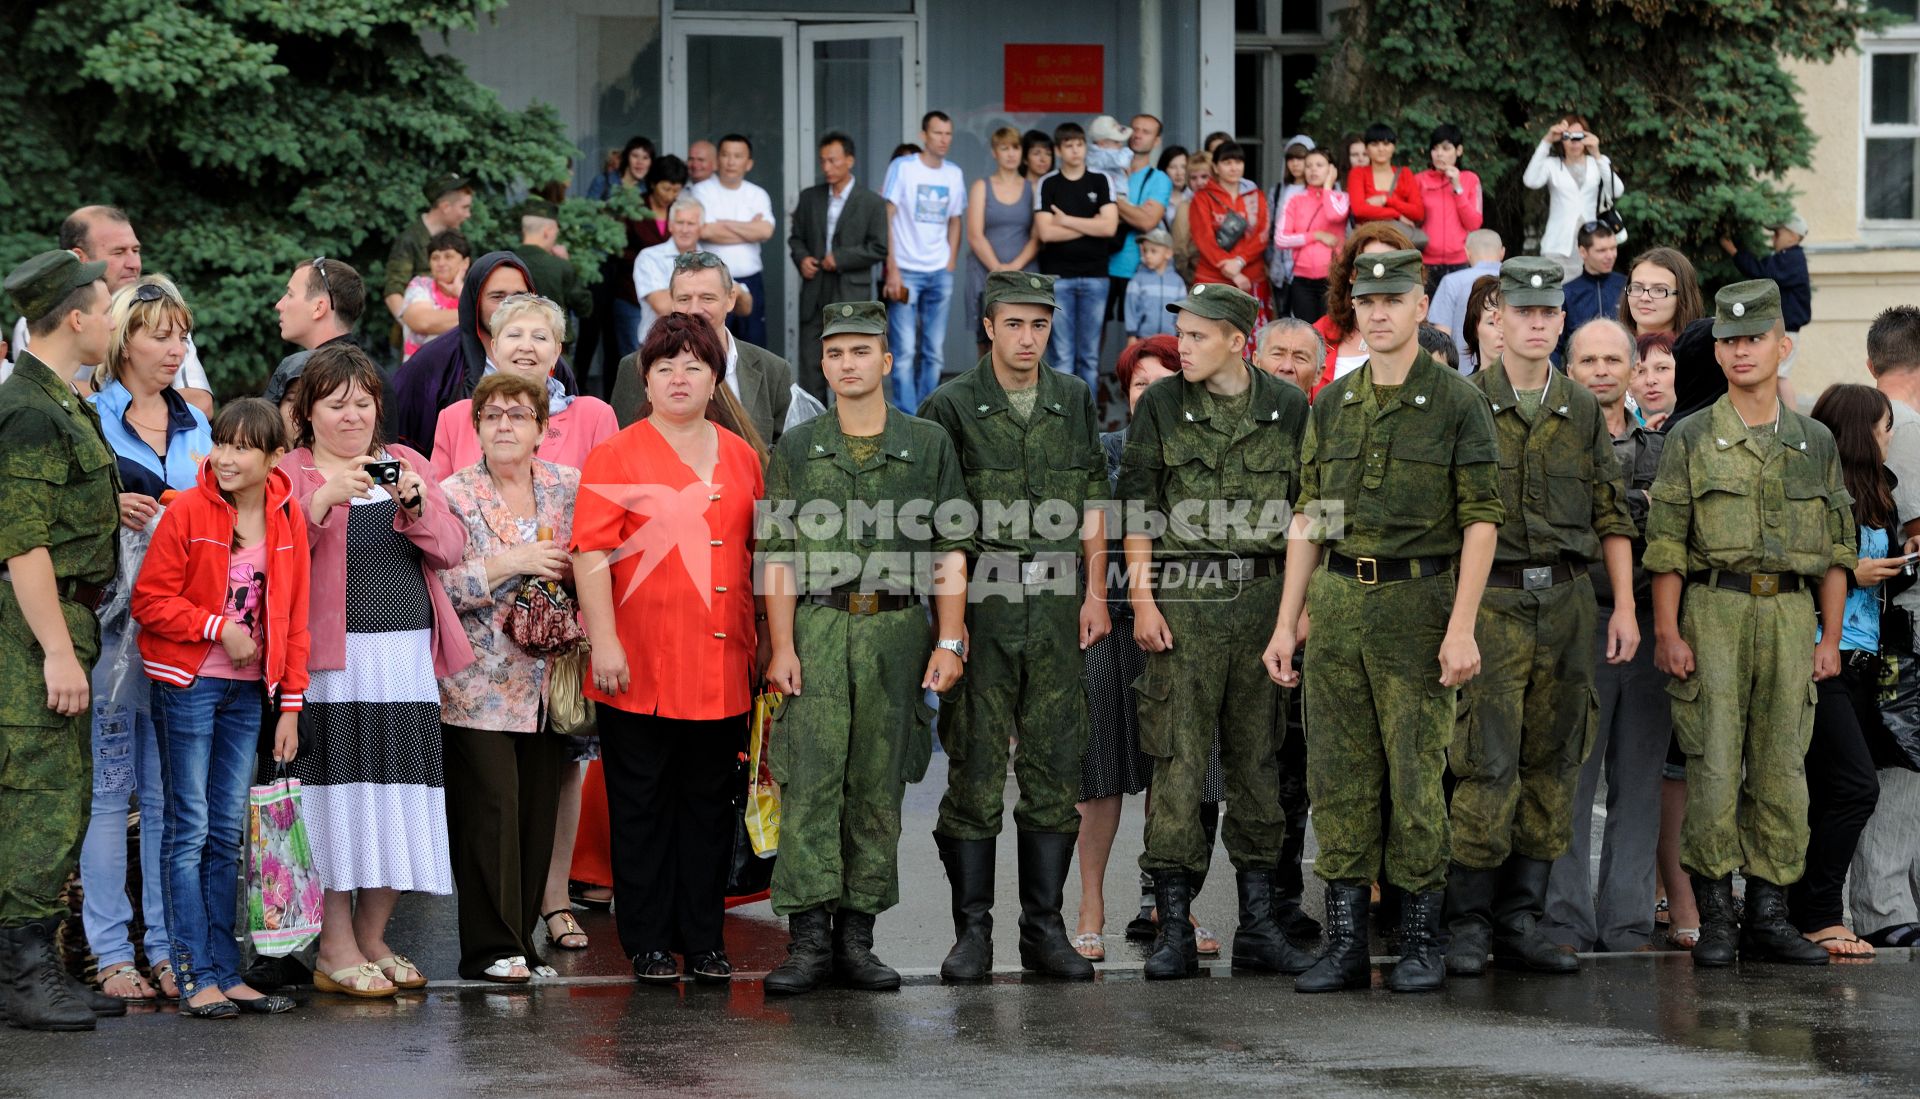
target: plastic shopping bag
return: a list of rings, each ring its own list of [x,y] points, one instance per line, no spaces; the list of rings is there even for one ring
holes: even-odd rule
[[[762,859],[773,855],[778,849],[780,822],[780,793],[767,762],[776,718],[785,696],[773,691],[756,696],[750,738],[748,769],[748,798],[744,813],[745,825],[754,853]]]
[[[247,884],[249,933],[258,954],[284,956],[311,943],[320,933],[322,913],[322,888],[314,866],[301,813],[301,783],[282,775],[275,783],[250,788]]]

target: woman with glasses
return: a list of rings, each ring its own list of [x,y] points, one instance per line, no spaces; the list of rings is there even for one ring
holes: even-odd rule
[[[1579,275],[1582,265],[1576,249],[1576,235],[1581,225],[1598,219],[1603,192],[1609,205],[1624,193],[1624,183],[1607,157],[1600,155],[1598,136],[1590,131],[1585,118],[1572,114],[1555,123],[1538,145],[1522,177],[1527,188],[1549,190],[1549,218],[1540,239],[1540,254],[1561,263],[1569,280]]]
[[[550,423],[547,381],[504,369],[481,380],[467,406],[467,435],[476,435],[481,458],[443,481],[449,510],[467,530],[466,550],[459,563],[438,573],[476,656],[473,665],[440,682],[452,867],[457,896],[461,977],[524,984],[542,964],[536,936],[553,852],[558,803],[572,748],[568,739],[551,734],[546,727],[549,660],[521,649],[506,632],[506,617],[526,579],[571,581],[571,559],[566,550],[580,474],[576,468],[536,457]],[[559,912],[574,929],[563,895]],[[454,434],[443,416],[441,439]],[[496,330],[512,302],[496,312]]]
[[[84,930],[98,960],[98,981],[104,994],[130,1000],[177,997],[164,909],[161,827],[164,809],[162,769],[149,685],[136,663],[129,681],[92,712],[93,803],[80,857]],[[116,294],[108,311],[112,328],[107,357],[91,376],[99,391],[90,398],[100,416],[102,433],[113,452],[121,481],[120,512],[127,531],[147,531],[160,512],[162,498],[195,487],[201,463],[213,450],[209,421],[172,387],[186,353],[194,316],[172,282],[158,275],[147,276]],[[136,795],[140,812],[141,909],[145,919],[144,947],[152,975],[152,984],[137,971],[129,930],[133,912],[127,889],[129,800]],[[112,656],[132,640],[122,598],[103,605],[101,656],[93,674],[103,684],[116,663]],[[122,575],[115,587],[129,592],[136,575]]]
[[[1678,338],[1688,327],[1704,315],[1704,303],[1695,269],[1685,255],[1673,248],[1656,247],[1637,255],[1628,269],[1628,280],[1619,309],[1619,319],[1636,338],[1644,334],[1665,333]]]

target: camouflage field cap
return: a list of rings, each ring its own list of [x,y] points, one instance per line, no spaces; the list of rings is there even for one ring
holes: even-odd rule
[[[447,173],[431,178],[422,188],[422,192],[429,203],[436,203],[445,195],[451,192],[470,189],[472,185],[470,179],[457,173]]]
[[[1356,298],[1367,295],[1404,293],[1423,286],[1423,271],[1421,253],[1410,249],[1358,255],[1354,259],[1351,297]]]
[[[1234,326],[1244,335],[1251,335],[1260,305],[1255,298],[1233,286],[1203,283],[1193,286],[1188,296],[1179,301],[1168,303],[1165,308],[1170,312],[1186,311],[1202,317],[1226,322]]]
[[[4,280],[4,288],[16,308],[30,325],[46,317],[75,289],[103,279],[107,265],[104,261],[83,262],[69,250],[55,250],[38,254],[17,266]]]
[[[999,304],[1029,304],[1055,308],[1056,304],[1053,288],[1055,280],[1053,276],[1019,271],[998,271],[988,275],[983,294],[983,309]]]
[[[1519,256],[1507,260],[1501,265],[1499,290],[1501,303],[1516,306],[1548,306],[1558,308],[1564,304],[1565,296],[1563,286],[1564,270],[1557,261],[1537,256]]]
[[[1721,289],[1715,296],[1715,317],[1711,335],[1716,339],[1723,339],[1764,334],[1782,320],[1781,298],[1777,283],[1769,279],[1758,279],[1731,284]]]
[[[539,198],[530,198],[521,204],[519,213],[523,217],[535,217],[553,220],[558,220],[558,206],[553,202]]]
[[[877,301],[837,303],[825,306],[822,313],[822,338],[843,334],[885,335],[888,328],[886,305]]]

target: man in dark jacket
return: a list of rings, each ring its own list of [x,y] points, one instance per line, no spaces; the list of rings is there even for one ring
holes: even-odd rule
[[[788,242],[791,258],[802,280],[800,291],[800,385],[824,402],[829,391],[820,367],[822,310],[828,304],[874,300],[873,267],[887,256],[888,234],[886,203],[876,192],[860,187],[854,177],[854,142],[845,133],[831,132],[822,138],[818,149],[823,183],[804,189],[798,201]]]
[[[1555,365],[1564,366],[1572,334],[1591,320],[1601,318],[1617,320],[1627,280],[1625,275],[1615,270],[1619,252],[1616,234],[1601,222],[1590,222],[1579,229],[1576,237],[1582,265],[1582,273],[1565,284],[1565,319],[1564,336],[1554,358]]]
[[[1773,234],[1771,254],[1764,258],[1757,257],[1741,244],[1723,237],[1720,245],[1746,279],[1772,279],[1780,287],[1783,321],[1788,336],[1797,339],[1799,331],[1811,321],[1811,288],[1808,267],[1802,243],[1808,231],[1806,221],[1795,213],[1769,227]]]

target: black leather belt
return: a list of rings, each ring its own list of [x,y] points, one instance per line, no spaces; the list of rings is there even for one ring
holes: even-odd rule
[[[854,615],[866,616],[888,611],[903,610],[918,604],[917,596],[885,593],[832,592],[808,595],[807,603],[828,607]]]
[[[1358,580],[1362,584],[1397,581],[1440,574],[1453,569],[1453,559],[1449,557],[1424,557],[1405,559],[1378,559],[1370,557],[1351,557],[1331,550],[1326,556],[1326,564],[1329,571]]]
[[[1279,575],[1284,572],[1284,557],[1277,555],[1250,557],[1228,556],[1198,556],[1172,555],[1164,559],[1164,564],[1171,565],[1176,564],[1184,568],[1189,576],[1205,573],[1211,576],[1215,568],[1224,580],[1238,582]]]
[[[71,578],[56,581],[55,588],[57,595],[61,598],[82,606],[90,611],[96,611],[107,595],[107,587],[78,579]],[[0,578],[11,582],[11,576],[0,571]]]
[[[1803,585],[1803,578],[1797,573],[1771,574],[1766,573],[1744,574],[1719,570],[1701,570],[1688,574],[1689,583],[1702,584],[1759,596],[1771,596],[1799,591]]]
[[[1490,570],[1486,583],[1488,587],[1508,589],[1537,590],[1551,587],[1588,574],[1588,566],[1584,563],[1563,563],[1555,565],[1539,566],[1495,567]]]

